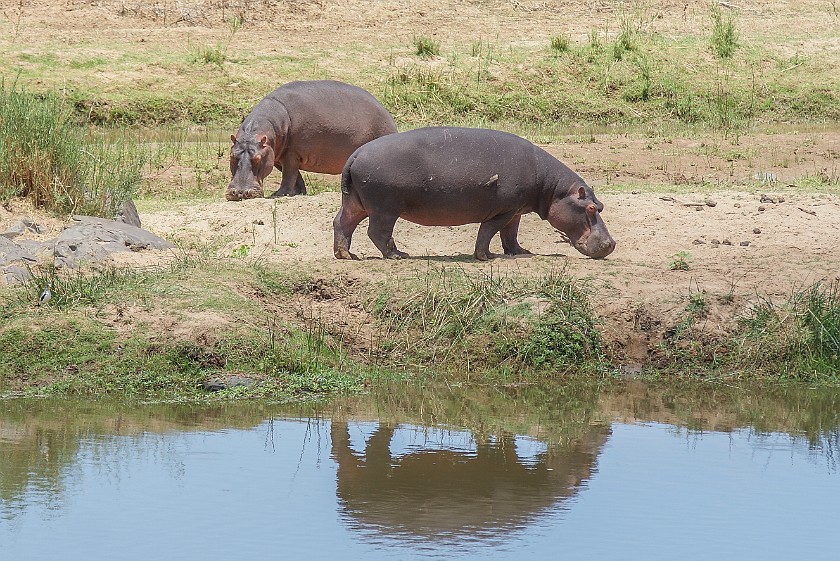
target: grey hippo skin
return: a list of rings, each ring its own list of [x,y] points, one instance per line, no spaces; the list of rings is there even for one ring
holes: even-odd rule
[[[263,197],[262,182],[275,166],[282,174],[282,181],[272,197],[306,194],[306,187],[299,170],[339,175],[350,154],[360,146],[373,139],[396,132],[396,126],[391,115],[370,93],[359,87],[332,80],[290,82],[276,89],[259,102],[245,118],[236,134],[231,136],[230,164],[232,177],[225,194],[228,201]]]
[[[489,248],[490,239],[499,231],[505,255],[530,254],[519,244],[517,238],[521,215],[534,212],[564,234],[578,251],[591,258],[604,258],[614,250],[615,244],[600,216],[603,205],[582,178],[544,150],[513,134],[486,129],[431,127],[412,130],[374,140],[355,151],[346,163],[341,177],[342,205],[334,220],[334,254],[339,259],[357,258],[350,252],[351,236],[364,217],[369,217],[368,235],[386,259],[408,257],[396,248],[392,235],[398,217],[425,226],[449,226],[480,223],[474,254],[478,260],[494,258]]]

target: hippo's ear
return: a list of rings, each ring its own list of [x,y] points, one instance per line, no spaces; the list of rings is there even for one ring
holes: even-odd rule
[[[265,135],[261,135],[256,138],[261,149],[267,145],[267,136]]]
[[[581,199],[585,199],[587,196],[586,190],[583,186],[579,186],[581,187],[578,187],[578,198]]]
[[[230,138],[232,143],[235,144],[237,141],[237,139],[235,135],[233,134],[231,134]]]

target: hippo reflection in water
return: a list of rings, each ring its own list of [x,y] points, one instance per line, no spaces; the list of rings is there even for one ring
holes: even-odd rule
[[[594,472],[597,458],[610,433],[609,426],[593,426],[579,439],[567,445],[537,454],[536,458],[524,460],[517,455],[514,434],[505,434],[494,442],[478,442],[474,450],[440,449],[413,450],[408,454],[395,455],[391,450],[395,427],[380,425],[367,441],[362,455],[351,449],[347,422],[333,421],[331,428],[332,454],[337,464],[337,493],[341,509],[353,526],[388,534],[412,535],[416,537],[450,539],[467,533],[472,537],[491,536],[503,530],[522,526],[565,499],[572,497]]]

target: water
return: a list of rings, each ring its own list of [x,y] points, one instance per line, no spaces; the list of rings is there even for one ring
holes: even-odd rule
[[[835,533],[840,507],[838,460],[840,391],[787,391],[769,395],[750,392],[663,391],[637,386],[609,390],[550,388],[469,391],[416,389],[289,409],[249,404],[210,407],[152,406],[16,400],[0,402],[0,560],[289,559],[840,559],[840,543]]]

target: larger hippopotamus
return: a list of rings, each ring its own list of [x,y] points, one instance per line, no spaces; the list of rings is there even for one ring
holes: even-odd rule
[[[334,254],[338,259],[357,258],[350,252],[351,236],[364,217],[369,217],[368,235],[385,258],[403,258],[408,256],[396,248],[392,235],[396,220],[400,218],[422,225],[447,226],[480,223],[474,255],[479,261],[496,257],[489,250],[490,240],[499,232],[505,254],[513,255],[530,253],[519,245],[517,238],[521,215],[534,212],[564,234],[578,251],[592,258],[604,258],[614,250],[615,244],[600,216],[603,205],[582,178],[544,150],[513,134],[487,129],[431,127],[417,129],[376,139],[357,149],[346,162],[341,179],[342,205],[334,220]]]
[[[236,134],[231,136],[230,164],[232,177],[226,191],[226,199],[232,201],[263,196],[262,182],[274,166],[283,173],[279,187],[271,196],[306,194],[306,187],[299,170],[331,174],[340,174],[349,154],[368,141],[397,131],[394,120],[387,110],[368,92],[359,87],[332,80],[290,82],[276,89],[259,102],[245,118]]]

